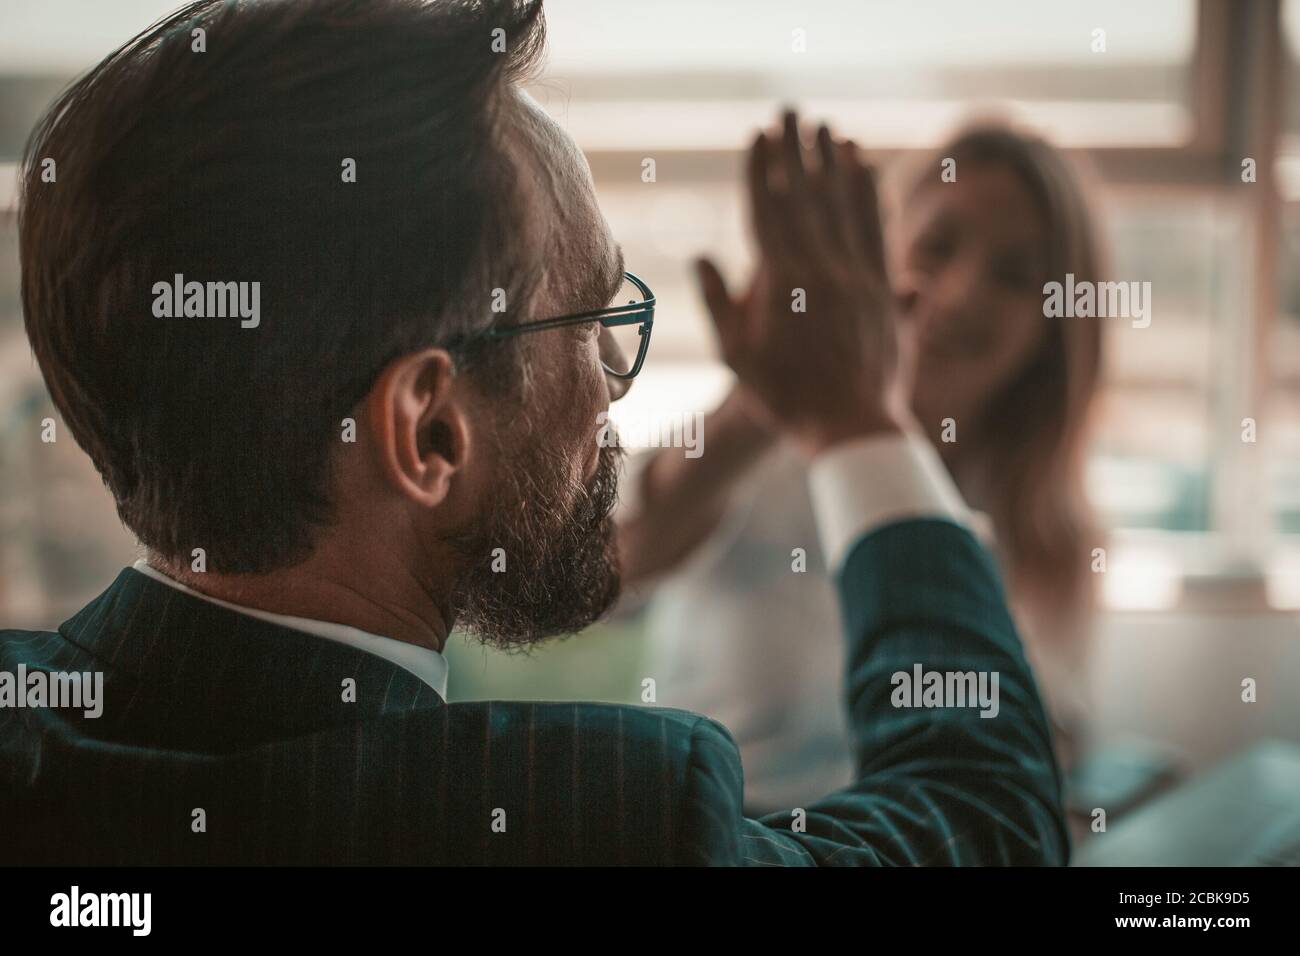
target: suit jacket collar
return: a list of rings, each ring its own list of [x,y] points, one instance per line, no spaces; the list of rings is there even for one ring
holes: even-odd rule
[[[148,577],[202,600],[217,604],[244,615],[269,621],[281,626],[354,646],[363,651],[380,656],[408,670],[425,681],[441,698],[446,699],[447,663],[440,651],[364,631],[355,627],[331,621],[275,613],[261,609],[243,606],[192,590],[186,585],[149,566],[144,559],[135,562],[131,567]]]
[[[101,595],[58,627],[59,634],[91,655],[106,674],[105,719],[122,737],[169,735],[174,743],[243,745],[356,723],[382,715],[443,706],[443,701],[429,686],[402,667],[360,649],[240,613],[187,594],[127,567]]]

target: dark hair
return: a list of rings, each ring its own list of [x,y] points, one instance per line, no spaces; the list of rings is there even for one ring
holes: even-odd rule
[[[20,213],[22,296],[27,333],[54,402],[114,496],[120,517],[146,546],[172,560],[204,547],[211,572],[258,573],[298,563],[311,553],[314,530],[332,519],[332,456],[345,418],[390,360],[420,348],[463,341],[491,323],[494,288],[504,288],[509,302],[524,302],[532,271],[516,241],[515,178],[499,134],[502,93],[536,66],[545,40],[540,0],[199,0],[136,36],[62,94],[38,125],[24,153]],[[261,325],[245,329],[238,318],[155,318],[151,288],[179,273],[189,282],[261,282]],[[504,344],[478,363],[477,375],[519,358]],[[56,160],[56,182],[42,182],[42,160]],[[356,182],[343,182],[344,159],[356,160]],[[205,30],[206,53],[191,49],[196,28]]]

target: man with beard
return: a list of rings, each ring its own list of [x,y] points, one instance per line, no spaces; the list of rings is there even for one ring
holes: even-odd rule
[[[24,161],[21,238],[25,324],[53,400],[148,554],[56,632],[0,632],[0,666],[105,672],[102,716],[24,711],[0,723],[1,847],[28,860],[99,863],[554,863],[771,864],[1060,862],[1066,853],[1057,777],[1041,709],[987,556],[964,527],[960,502],[913,457],[870,175],[851,150],[822,131],[816,156],[805,157],[792,116],[780,144],[761,136],[751,152],[750,180],[764,267],[748,295],[732,300],[711,268],[702,273],[725,356],[768,413],[811,457],[826,520],[824,545],[841,571],[852,675],[848,701],[862,753],[856,786],[760,821],[743,818],[740,759],[724,727],[688,712],[597,704],[446,703],[443,646],[454,623],[501,647],[581,630],[610,606],[618,587],[610,518],[618,459],[596,441],[598,419],[638,370],[653,317],[653,295],[628,273],[596,203],[583,155],[517,86],[542,49],[538,3],[326,0],[232,4],[201,0],[135,38],[60,97],[35,133]],[[888,674],[919,662],[928,669],[999,670],[1004,699],[994,721],[967,710],[893,712]],[[152,316],[152,286],[177,274],[203,282],[259,281],[260,323]],[[629,357],[610,334],[620,321],[639,324],[642,349]],[[817,366],[821,389],[791,388],[793,361]],[[877,480],[899,495],[888,507],[863,501],[859,486]],[[640,303],[609,305],[626,277],[644,291]],[[810,314],[790,315],[790,289],[805,290]],[[58,184],[41,181],[43,158],[58,160]]]

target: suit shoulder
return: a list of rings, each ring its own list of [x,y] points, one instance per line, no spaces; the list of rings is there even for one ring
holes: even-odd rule
[[[556,793],[580,792],[589,805],[623,808],[618,815],[646,838],[654,850],[635,853],[636,858],[683,864],[734,863],[740,859],[739,824],[743,814],[743,775],[738,747],[725,727],[710,718],[684,710],[599,703],[552,703],[486,702],[471,706],[462,716],[472,724],[490,721],[493,751],[533,755],[525,758],[541,781],[551,781]],[[625,832],[615,842],[631,847]],[[449,705],[451,713],[467,705]]]
[[[56,632],[44,630],[31,630],[0,627],[0,644],[13,643],[23,643],[37,638],[53,636]]]
[[[24,662],[31,663],[41,659],[55,649],[66,647],[66,640],[59,632],[48,630],[32,630],[9,628],[0,628],[0,660],[12,663]]]
[[[529,735],[555,740],[569,739],[580,742],[586,747],[611,746],[655,752],[685,760],[701,737],[714,744],[735,745],[726,729],[708,717],[680,709],[585,701],[566,702],[481,701],[448,704],[447,719],[454,725],[486,725],[493,737]]]
[[[492,751],[508,759],[527,761],[540,774],[567,774],[570,768],[604,768],[615,772],[617,779],[657,786],[665,798],[690,802],[693,794],[711,803],[723,798],[738,805],[744,785],[739,751],[730,733],[719,723],[703,715],[679,709],[592,702],[542,702],[486,701],[448,705],[446,717],[453,737],[471,740],[490,739]]]

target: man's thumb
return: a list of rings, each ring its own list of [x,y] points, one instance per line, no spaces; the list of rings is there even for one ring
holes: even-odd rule
[[[729,294],[724,280],[716,266],[707,257],[696,260],[695,267],[702,294],[707,307],[720,334],[726,335],[729,331],[734,319],[735,308]]]

